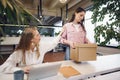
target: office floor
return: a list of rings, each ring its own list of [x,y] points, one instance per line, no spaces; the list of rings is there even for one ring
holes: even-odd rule
[[[64,60],[64,52],[50,52],[46,54],[44,58],[44,62],[49,62],[60,61]]]
[[[46,53],[44,58],[44,62],[49,62],[60,61],[64,60],[64,52],[50,52]],[[0,56],[0,65],[10,56],[8,55],[2,55],[4,59],[3,60]]]

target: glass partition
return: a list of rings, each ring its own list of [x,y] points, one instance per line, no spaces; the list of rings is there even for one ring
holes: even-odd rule
[[[9,36],[9,37],[12,37],[14,36],[17,37],[21,35],[23,30],[24,30],[25,26],[0,26],[1,27],[2,31],[0,31],[0,35],[1,37],[6,36],[6,37]],[[50,37],[57,36],[59,33],[61,31],[62,27],[61,26],[37,26],[38,30],[41,35],[41,36],[50,36]],[[3,33],[2,33],[3,30]],[[3,35],[4,34],[4,35]]]

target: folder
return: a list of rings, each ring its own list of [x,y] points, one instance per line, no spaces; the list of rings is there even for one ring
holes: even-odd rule
[[[76,69],[71,66],[64,66],[60,68],[59,72],[62,74],[64,74],[62,75],[66,78],[72,77],[70,76],[80,75],[80,72],[76,70]]]

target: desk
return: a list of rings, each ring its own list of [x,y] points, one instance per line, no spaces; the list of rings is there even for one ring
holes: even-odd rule
[[[0,72],[0,80],[14,80],[14,75],[12,74],[1,74]],[[27,80],[27,76],[25,74],[24,80]]]
[[[101,56],[97,57],[97,60],[96,61],[92,61],[84,62],[80,64],[74,64],[76,63],[72,64],[76,66],[73,66],[79,71],[80,71],[82,75],[74,76],[68,79],[72,80],[85,79],[96,76],[100,76],[99,75],[111,72],[120,70],[120,61],[119,63],[120,58],[120,54],[115,54],[115,55]]]
[[[96,78],[85,79],[88,80],[120,80],[120,71],[119,71],[117,72],[116,72],[104,75],[95,77]]]
[[[14,50],[19,41],[20,37],[2,37],[3,40],[0,44],[0,55],[6,54],[10,54],[13,53]]]
[[[120,61],[119,63],[120,59],[120,54],[116,54],[114,55],[100,56],[98,56],[96,61],[91,61],[79,63],[75,63],[75,62],[71,60],[69,61],[59,61],[62,62],[62,66],[71,66],[73,67],[81,73],[81,75],[74,76],[67,78],[67,80],[76,80],[80,79],[79,80],[83,79],[87,79],[94,76],[101,76],[99,75],[107,73],[120,70]],[[62,74],[58,73],[58,75],[56,76],[43,79],[41,80],[66,80],[66,78],[63,77]],[[0,79],[2,80],[6,80],[8,79],[4,79],[7,77],[2,77],[0,74]],[[10,79],[8,80],[12,80],[14,79]]]
[[[20,37],[2,37],[3,40],[0,44],[1,45],[17,45],[19,43]],[[53,41],[55,37],[41,37],[41,42],[44,43]]]

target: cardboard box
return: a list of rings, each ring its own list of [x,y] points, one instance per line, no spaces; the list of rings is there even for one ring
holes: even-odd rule
[[[70,49],[70,59],[71,59],[77,62],[86,61],[96,60],[96,59],[97,45],[95,44],[81,44],[77,43],[76,45],[75,43],[75,49],[71,48]]]

